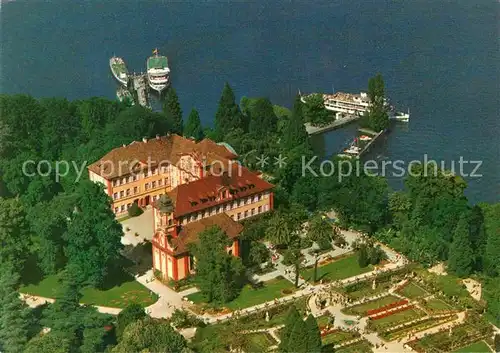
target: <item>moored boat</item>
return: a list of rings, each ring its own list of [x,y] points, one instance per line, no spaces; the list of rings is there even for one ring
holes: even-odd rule
[[[168,66],[168,60],[166,56],[162,56],[158,54],[158,49],[155,49],[152,56],[147,59],[147,75],[149,86],[160,93],[169,86],[169,80],[170,70]]]
[[[116,92],[117,99],[121,102],[127,103],[131,105],[135,105],[135,103],[133,97],[131,93],[128,89],[121,87]]]
[[[114,56],[110,58],[109,63],[111,71],[116,80],[124,86],[127,86],[129,73],[125,63],[123,59],[119,57]]]
[[[409,122],[409,117],[410,117],[409,113],[409,109],[407,113],[401,112],[397,112],[394,114],[392,114],[388,117],[392,120],[394,120],[404,122]]]

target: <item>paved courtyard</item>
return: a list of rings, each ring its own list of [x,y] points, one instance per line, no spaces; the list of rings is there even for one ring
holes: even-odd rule
[[[145,209],[143,214],[137,217],[133,217],[125,220],[121,222],[123,229],[124,235],[121,240],[122,244],[127,245],[131,245],[135,246],[141,243],[145,240],[151,241],[154,232],[153,219],[153,211],[151,207]],[[136,237],[136,233],[138,234]]]

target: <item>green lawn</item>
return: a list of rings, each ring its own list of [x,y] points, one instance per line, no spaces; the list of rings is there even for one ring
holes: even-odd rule
[[[263,286],[259,288],[253,288],[249,285],[244,286],[238,297],[232,301],[223,305],[223,306],[233,310],[242,309],[251,306],[257,305],[283,296],[282,291],[285,290],[294,291],[294,285],[289,281],[285,279],[273,279],[263,283]],[[195,303],[204,303],[205,299],[201,291],[187,296],[188,300],[192,301]]]
[[[348,256],[332,262],[322,266],[318,266],[317,271],[317,280],[325,279],[329,279],[330,281],[348,278],[364,273],[368,272],[373,270],[373,266],[370,265],[364,268],[359,267],[358,263],[357,254],[353,254]],[[314,267],[304,269],[300,272],[303,278],[307,281],[312,282],[314,274]]]
[[[357,343],[344,347],[335,350],[335,353],[369,353],[373,352],[373,351],[369,342],[365,340],[364,340]]]
[[[491,351],[487,344],[483,341],[479,341],[455,351],[453,352],[456,353],[491,353]]]
[[[346,286],[343,288],[343,292],[351,299],[355,301],[368,297],[372,297],[380,294],[387,291],[391,288],[392,284],[390,281],[376,282],[376,286],[374,290],[372,286],[374,280],[370,280],[368,281],[364,281]]]
[[[109,288],[105,288],[101,290],[88,287],[83,289],[81,303],[120,308],[123,308],[132,303],[137,303],[145,307],[150,305],[157,301],[158,297],[154,293],[151,295],[149,290],[141,284],[136,281],[131,275],[121,273],[120,278],[115,278],[114,285]],[[27,294],[51,298],[55,297],[60,287],[57,274],[46,277],[37,283],[22,285],[19,291]]]
[[[341,310],[345,313],[349,315],[360,315],[365,316],[368,310],[377,309],[398,301],[402,299],[392,295],[388,295],[378,299],[369,301],[365,303],[352,306]]]
[[[328,344],[336,345],[346,341],[349,341],[359,337],[359,334],[354,332],[342,331],[337,331],[322,337],[322,344],[325,345],[330,345]]]
[[[247,337],[249,340],[247,347],[247,352],[264,352],[268,350],[268,348],[274,345],[277,345],[277,341],[267,332],[260,332],[256,333],[248,334]]]
[[[414,299],[426,296],[430,294],[425,290],[416,284],[412,282],[410,282],[399,291],[400,294],[410,299]]]
[[[451,306],[439,299],[433,298],[423,303],[423,307],[431,311],[451,310],[453,309]]]

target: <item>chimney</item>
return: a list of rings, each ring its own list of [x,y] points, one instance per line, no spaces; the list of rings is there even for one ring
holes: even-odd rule
[[[142,141],[145,143],[147,143],[147,141],[148,141],[146,137],[143,137]]]

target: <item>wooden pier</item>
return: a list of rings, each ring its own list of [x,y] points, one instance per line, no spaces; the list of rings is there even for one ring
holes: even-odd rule
[[[148,86],[146,74],[135,74],[131,75],[132,83],[132,89],[136,92],[137,96],[138,103],[142,106],[151,109],[151,107],[149,103],[148,94]]]

